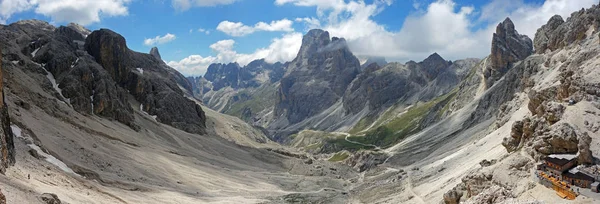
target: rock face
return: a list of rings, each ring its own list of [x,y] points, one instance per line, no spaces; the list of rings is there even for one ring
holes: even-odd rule
[[[0,126],[1,124],[0,131],[0,173],[4,174],[6,169],[10,166],[14,165],[15,161],[15,155],[14,138],[10,124],[10,118],[8,112],[8,108],[6,105],[4,97],[5,96],[2,69],[2,62],[4,61],[2,57],[2,50],[0,46]]]
[[[157,60],[162,61],[162,60],[161,56],[157,47],[152,47],[149,53],[149,54],[156,58]]]
[[[598,84],[596,80],[585,76],[595,72],[596,66],[583,66],[591,60],[590,56],[597,56],[600,52],[596,49],[590,49],[598,45],[590,43],[597,36],[588,36],[586,31],[598,28],[600,20],[599,14],[600,9],[597,5],[589,9],[575,12],[565,21],[558,15],[551,18],[547,24],[538,29],[535,40],[536,52],[544,58],[544,63],[536,65],[530,64],[525,67],[546,67],[559,72],[553,80],[556,82],[552,85],[538,87],[528,92],[529,102],[526,106],[532,115],[521,121],[516,121],[513,125],[510,137],[504,138],[503,144],[509,152],[523,148],[537,160],[551,154],[579,154],[578,161],[582,164],[591,164],[594,160],[590,147],[592,142],[590,135],[596,133],[585,128],[586,124],[577,124],[571,116],[565,116],[569,110],[565,101],[572,100],[576,102],[583,101],[593,102],[599,100],[598,91]],[[563,49],[575,53],[568,56],[558,52],[552,52]],[[574,111],[579,111],[582,107],[570,109],[572,115]],[[538,57],[531,56],[526,61]]]
[[[561,16],[557,15],[553,16],[548,22],[547,24],[538,29],[534,39],[536,53],[544,53],[547,51],[553,51],[590,37],[587,33],[590,25],[597,30],[600,25],[600,9],[598,9],[598,5],[596,5],[590,9],[581,9],[580,11],[572,13],[571,17],[565,22]]]
[[[531,39],[525,35],[520,35],[515,29],[513,22],[507,17],[503,22],[498,25],[492,39],[492,45],[490,58],[491,60],[491,66],[484,74],[486,78],[486,85],[489,87],[496,81],[503,76],[510,67],[512,63],[522,60],[531,55],[533,51],[533,47]]]
[[[211,82],[213,86],[212,90],[217,91],[226,87],[230,87],[234,89],[245,88],[254,88],[266,83],[274,83],[279,81],[285,72],[284,68],[284,64],[278,62],[276,63],[268,63],[263,59],[256,60],[243,67],[236,63],[223,64],[219,63],[210,65],[207,70],[207,73],[203,76],[207,81]]]
[[[205,116],[203,111],[200,106],[189,100],[184,97],[184,92],[191,91],[191,85],[187,79],[161,61],[151,55],[135,52],[128,49],[124,38],[116,33],[107,29],[101,29],[90,34],[86,40],[85,47],[86,51],[106,70],[114,81],[120,86],[129,91],[142,105],[142,109],[149,114],[157,116],[157,120],[188,132],[203,134],[205,131]]]
[[[322,30],[315,29],[308,32],[303,38],[301,48],[296,58],[289,64],[287,74],[282,78],[278,94],[278,101],[274,111],[275,116],[277,121],[270,126],[276,129],[297,123],[322,111],[330,107],[340,99],[348,86],[360,71],[360,64],[358,60],[349,50],[345,40],[336,37],[330,38],[329,33]]]
[[[368,67],[360,74],[356,78],[345,93],[343,102],[346,113],[355,114],[359,112],[368,106],[369,110],[377,110],[388,107],[402,99],[404,103],[409,104],[420,100],[427,101],[449,92],[462,80],[469,69],[477,63],[476,59],[459,60],[453,63],[445,60],[435,52],[424,60],[418,63],[411,61],[405,64],[391,63],[379,68],[378,64],[373,64]]]

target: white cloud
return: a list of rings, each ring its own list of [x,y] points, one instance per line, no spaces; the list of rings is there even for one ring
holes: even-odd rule
[[[207,35],[211,34],[210,33],[210,31],[202,28],[199,28],[197,31],[201,33],[205,33]]]
[[[208,7],[220,5],[226,5],[231,4],[239,0],[172,0],[172,6],[177,10],[184,11],[189,9],[192,7]]]
[[[533,38],[538,28],[547,23],[548,20],[553,16],[557,14],[562,16],[566,20],[574,12],[584,8],[588,8],[594,4],[598,4],[598,0],[579,0],[575,1],[571,0],[547,0],[542,4],[532,4],[524,3],[523,0],[494,0],[482,8],[482,14],[480,18],[481,21],[497,22],[508,16],[512,19],[515,24],[516,28],[521,34],[525,34]]]
[[[5,23],[13,14],[34,9],[35,13],[50,17],[53,22],[74,22],[83,25],[88,25],[92,23],[100,22],[101,15],[110,17],[117,16],[124,16],[128,15],[128,9],[126,5],[132,1],[130,0],[3,0],[0,4],[0,23]]]
[[[157,36],[153,38],[146,38],[144,41],[144,45],[148,46],[152,46],[165,43],[170,42],[176,39],[176,36],[173,34],[168,33],[163,36]]]
[[[298,6],[305,6],[316,7],[316,15],[302,18],[295,18],[294,21],[305,23],[308,28],[321,28],[330,32],[332,36],[345,37],[351,49],[356,55],[384,56],[389,59],[404,62],[410,60],[420,61],[432,53],[437,52],[445,58],[452,60],[470,57],[483,57],[490,54],[491,38],[497,24],[509,16],[514,22],[517,29],[520,33],[529,35],[532,39],[537,28],[546,23],[552,15],[558,14],[566,18],[574,11],[591,6],[597,0],[548,0],[541,4],[525,3],[521,0],[493,0],[482,7],[475,7],[468,5],[460,5],[451,0],[438,0],[428,4],[420,4],[417,11],[412,13],[404,20],[402,28],[396,31],[389,31],[386,26],[372,20],[377,15],[393,1],[389,0],[375,0],[370,5],[360,0],[275,0],[275,5],[292,4]],[[235,40],[228,40],[220,41],[210,46],[215,55],[206,57],[195,55],[190,56],[180,61],[172,61],[168,64],[187,75],[203,75],[210,63],[220,63],[237,62],[244,65],[256,59],[264,58],[271,62],[283,62],[293,60],[298,52],[302,39],[302,33],[290,32],[279,38],[273,40],[269,46],[255,50],[255,52],[247,54],[237,53],[235,49]],[[256,27],[228,21],[221,30],[227,30],[231,36],[240,36],[255,32]]]
[[[273,32],[278,31],[291,32],[295,30],[292,27],[293,21],[286,19],[281,19],[283,20],[272,21],[268,24],[264,22],[260,22],[254,25],[253,27],[245,25],[241,22],[237,22],[223,21],[219,23],[216,29],[227,34],[231,36],[240,37],[238,36],[243,36],[259,31],[268,31]]]
[[[258,59],[264,59],[269,63],[290,61],[294,59],[301,45],[302,37],[302,33],[288,33],[279,38],[273,39],[270,45],[264,48],[260,48],[249,54],[237,53],[234,49],[235,41],[230,39],[226,40],[222,40],[210,45],[211,50],[215,53],[215,56],[211,56],[203,57],[199,55],[191,55],[179,61],[171,61],[167,64],[185,75],[195,75],[193,76],[203,75],[210,64],[215,63],[225,63],[236,62],[242,66],[246,65],[252,61]]]
[[[494,0],[480,8],[459,5],[452,0],[438,0],[426,5],[413,5],[414,7],[424,9],[411,14],[404,20],[403,27],[398,31],[387,30],[385,26],[374,21],[372,17],[382,12],[384,8],[392,2],[391,0],[376,0],[371,4],[367,4],[363,1],[325,0],[276,0],[275,5],[292,4],[299,6],[309,6],[317,8],[316,16],[321,23],[323,29],[329,31],[331,35],[346,38],[351,49],[357,55],[371,55],[383,56],[389,59],[402,61],[423,59],[433,52],[437,52],[447,59],[457,59],[471,57],[483,57],[490,54],[491,38],[497,24],[508,16],[513,20],[518,31],[533,38],[537,28],[546,23],[551,16],[555,14],[562,15],[565,19],[573,12],[584,7],[588,7],[597,2],[593,0],[582,0],[578,1],[566,0],[548,0],[542,4],[526,3],[521,0]]]
[[[321,23],[320,22],[317,18],[311,17],[307,17],[303,18],[296,18],[295,21],[298,22],[303,22],[305,23],[307,28],[310,29],[317,28],[321,27]]]
[[[30,0],[2,0],[0,3],[0,23],[2,24],[6,24],[6,22],[12,15],[13,14],[25,11],[31,9],[35,4],[35,2]]]

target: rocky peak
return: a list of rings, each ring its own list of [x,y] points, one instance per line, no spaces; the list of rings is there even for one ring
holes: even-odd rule
[[[86,38],[90,33],[91,35],[91,31],[83,26],[76,23],[69,23],[66,27],[70,28],[74,30],[83,36],[83,38]]]
[[[561,16],[555,15],[549,20],[547,24],[538,29],[534,39],[535,51],[540,54],[549,51],[553,51],[585,39],[589,37],[587,32],[591,27],[597,31],[600,26],[600,5],[595,5],[588,9],[582,9],[576,12],[572,13],[570,18],[569,16],[565,22]]]
[[[91,33],[86,40],[85,49],[89,54],[95,57],[97,62],[103,66],[111,75],[115,81],[122,81],[127,80],[128,70],[118,69],[125,66],[129,57],[129,53],[126,44],[125,38],[109,29],[101,29]],[[108,53],[112,53],[112,55],[108,55]]]
[[[157,59],[161,61],[162,61],[162,60],[161,56],[157,47],[153,47],[153,49],[152,47],[149,53],[151,55]]]
[[[47,22],[39,20],[32,19],[30,20],[21,20],[14,23],[15,24],[25,26],[30,26],[35,28],[40,29],[47,31],[54,31],[56,28]]]
[[[318,52],[320,49],[330,44],[331,41],[329,33],[326,31],[318,29],[312,29],[314,30],[310,30],[307,34],[305,34],[303,38],[301,47],[297,56],[297,57],[301,57]]]
[[[204,113],[200,106],[184,97],[184,91],[191,91],[191,84],[185,77],[175,70],[153,56],[149,54],[135,52],[127,48],[125,39],[120,35],[108,29],[101,29],[91,33],[86,40],[85,49],[88,53],[94,57],[97,63],[107,70],[113,80],[119,85],[128,90],[130,94],[143,105],[144,111],[151,115],[156,115],[158,121],[175,127],[191,133],[205,134],[205,122],[206,118]]]
[[[315,29],[310,31],[303,37],[301,49],[295,59],[288,65],[285,75],[281,80],[280,88],[278,92],[278,101],[275,109],[273,113],[277,117],[273,123],[271,123],[270,128],[277,129],[285,127],[289,125],[297,123],[323,111],[328,108],[341,98],[348,86],[356,77],[361,69],[359,60],[349,50],[345,39],[335,37],[331,39],[328,32],[319,29]]]
[[[531,39],[525,35],[521,35],[516,31],[513,23],[510,18],[506,18],[503,22],[498,25],[494,34],[492,42],[492,48],[491,52],[492,58],[492,67],[496,70],[500,71],[504,71],[508,68],[509,64],[518,61],[525,59],[528,56],[532,54],[533,47]]]
[[[532,54],[533,50],[533,44],[530,38],[525,35],[521,35],[516,31],[513,22],[507,17],[504,21],[497,26],[496,31],[493,35],[490,59],[491,63],[490,67],[486,68],[484,75],[486,78],[486,83],[489,88],[496,81],[502,77],[510,67],[512,63],[522,60]]]
[[[426,59],[419,63],[429,79],[432,79],[436,78],[441,71],[449,66],[450,66],[450,62],[449,62],[444,59],[437,53],[433,53],[428,57]]]

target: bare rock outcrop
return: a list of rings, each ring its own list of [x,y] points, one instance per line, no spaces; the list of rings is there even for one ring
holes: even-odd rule
[[[578,147],[577,147],[579,143],[578,138],[578,134],[574,128],[570,124],[566,123],[558,123],[558,124],[550,126],[550,131],[543,133],[540,137],[536,137],[533,143],[533,148],[538,152],[545,155],[554,154],[573,154],[578,152]]]
[[[201,107],[194,102],[184,97],[184,91],[191,93],[191,85],[185,77],[152,55],[131,51],[126,45],[125,39],[120,35],[108,29],[102,29],[92,32],[87,38],[85,44],[86,51],[95,58],[96,62],[100,64],[110,75],[113,80],[120,86],[126,89],[142,104],[141,109],[151,115],[156,115],[159,122],[167,124],[191,133],[196,133],[201,134],[205,133],[205,122],[206,118],[204,112]]]
[[[463,195],[462,191],[458,191],[455,189],[453,189],[449,191],[445,193],[444,192],[443,199],[444,203],[447,204],[459,204],[460,202],[460,200]]]
[[[162,61],[162,60],[161,56],[157,47],[152,47],[149,53],[151,55],[157,59],[158,60]]]
[[[59,204],[63,203],[61,201],[56,194],[50,193],[44,193],[40,196],[40,200],[45,203],[48,204]]]
[[[592,140],[592,138],[586,133],[584,133],[580,136],[578,146],[578,164],[592,164],[594,163],[594,159],[590,147]]]
[[[378,165],[383,163],[388,157],[388,155],[384,153],[368,151],[360,151],[353,154],[347,159],[343,162],[346,164],[356,169],[360,172],[362,172],[372,168]]]
[[[0,126],[1,124],[0,131],[0,173],[4,174],[6,169],[10,166],[14,165],[15,161],[15,157],[14,136],[11,129],[10,124],[10,119],[7,106],[5,102],[5,97],[3,80],[2,67],[2,62],[4,61],[2,58],[2,50],[0,47]]]
[[[520,35],[515,29],[513,22],[507,17],[503,22],[498,25],[492,39],[492,45],[490,58],[491,60],[491,67],[484,72],[484,76],[486,77],[486,84],[489,88],[496,81],[502,77],[514,62],[521,61],[533,53],[533,47],[531,39],[525,35]]]
[[[600,7],[595,4],[592,8],[586,9],[581,9],[580,11],[572,13],[570,17],[565,22],[562,17],[558,15],[553,16],[547,23],[547,24],[538,29],[534,39],[535,51],[540,54],[549,51],[554,51],[589,37],[587,32],[590,26],[597,30],[600,25]]]

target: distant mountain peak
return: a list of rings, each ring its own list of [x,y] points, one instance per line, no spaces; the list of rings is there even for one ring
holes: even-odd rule
[[[76,31],[86,38],[90,33],[91,35],[91,31],[83,26],[72,22],[68,24],[67,27],[72,29]]]
[[[316,53],[333,51],[343,49],[347,49],[347,44],[344,38],[335,37],[331,38],[329,32],[319,29],[312,29],[304,35],[302,40],[302,44],[297,57],[302,57]]]

